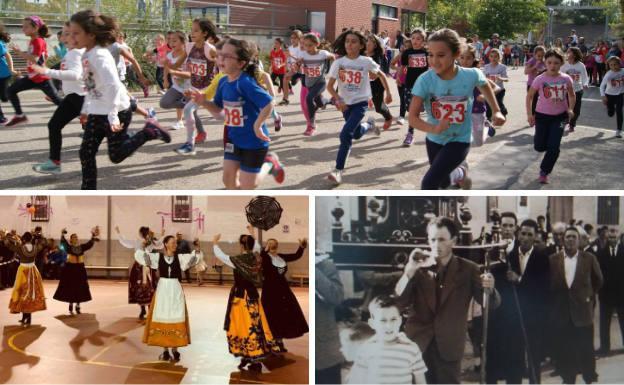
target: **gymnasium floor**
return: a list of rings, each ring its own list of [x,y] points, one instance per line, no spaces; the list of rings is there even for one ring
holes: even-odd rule
[[[127,304],[127,282],[119,281],[90,280],[93,300],[82,305],[82,314],[70,316],[66,304],[52,299],[58,281],[44,281],[48,310],[33,314],[32,326],[23,328],[18,322],[21,316],[9,314],[8,307],[11,289],[0,291],[0,327],[3,333],[0,355],[0,383],[27,383],[31,384],[54,383],[239,383],[247,384],[268,383],[308,383],[309,335],[293,340],[285,340],[289,352],[282,357],[272,357],[264,362],[262,373],[240,371],[237,367],[239,361],[228,353],[225,331],[222,329],[230,286],[200,286],[184,284],[191,329],[191,345],[180,349],[182,360],[176,364],[157,361],[161,348],[147,346],[141,342],[144,326],[138,319],[139,306]],[[292,288],[308,318],[308,288]]]

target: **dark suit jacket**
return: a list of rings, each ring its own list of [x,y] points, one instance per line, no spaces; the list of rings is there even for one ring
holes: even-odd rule
[[[593,315],[594,298],[603,283],[603,277],[596,257],[590,253],[579,251],[575,275],[572,286],[568,288],[565,277],[564,252],[556,253],[549,256],[550,270],[550,319],[554,327],[566,325],[570,318],[576,327],[592,326],[593,322]]]
[[[624,303],[624,298],[621,298],[624,294],[624,245],[618,244],[615,251],[615,257],[611,256],[610,249],[608,245],[606,247],[599,249],[596,254],[604,280],[604,284],[599,293],[600,300],[606,303],[615,305]]]
[[[427,270],[421,269],[411,279],[400,296],[401,303],[408,307],[408,316],[405,326],[405,332],[408,337],[417,343],[422,351],[426,351],[434,336],[442,359],[449,361],[460,360],[463,355],[467,330],[467,316],[470,299],[475,298],[480,304],[483,300],[479,265],[454,255],[448,263],[445,279],[444,287],[441,292],[440,305],[436,310],[436,280]],[[491,306],[497,306],[500,302],[500,298],[496,292],[491,298]]]
[[[524,319],[530,324],[542,324],[546,320],[545,313],[548,304],[549,282],[549,272],[550,268],[548,256],[544,247],[539,247],[535,246],[530,256],[523,275],[520,282],[516,284],[516,288]],[[520,268],[519,251],[516,249],[508,255],[511,270],[520,275]]]
[[[316,286],[315,317],[315,323],[316,369],[319,370],[325,369],[341,363],[344,359],[340,351],[340,342],[338,329],[335,314],[335,307],[342,302],[344,297],[343,286],[341,282],[336,268],[333,262],[328,259],[315,265],[315,282]]]

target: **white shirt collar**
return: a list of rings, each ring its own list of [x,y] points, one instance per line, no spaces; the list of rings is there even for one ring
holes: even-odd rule
[[[269,255],[271,258],[273,266],[280,268],[286,267],[286,263],[284,259],[277,254],[273,254],[269,253]]]
[[[525,253],[523,252],[522,251],[520,247],[518,249],[519,254],[523,257],[529,257],[532,253],[534,249],[534,246],[532,246],[529,250],[529,251]]]
[[[578,249],[576,253],[574,256],[568,256],[568,255],[565,250],[564,248],[563,250],[564,258],[569,258],[576,259],[578,257],[579,253]]]

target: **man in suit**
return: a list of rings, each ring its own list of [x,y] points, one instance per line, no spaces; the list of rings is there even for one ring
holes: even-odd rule
[[[615,226],[609,226],[608,231],[607,246],[599,250],[597,256],[604,279],[604,284],[599,293],[600,305],[600,345],[599,354],[605,355],[610,352],[610,327],[613,313],[617,312],[620,329],[622,338],[624,339],[624,302],[622,286],[621,282],[624,276],[624,247],[619,241],[619,229]]]
[[[546,315],[548,299],[547,295],[549,286],[549,260],[545,253],[545,248],[535,244],[538,234],[538,225],[534,220],[528,219],[522,222],[518,233],[519,247],[508,255],[509,268],[506,278],[515,288],[517,294],[518,302],[513,298],[507,298],[501,293],[503,304],[511,301],[514,305],[515,314],[514,323],[509,327],[515,329],[515,338],[509,341],[510,350],[514,352],[511,356],[520,358],[520,378],[517,369],[513,371],[517,377],[507,379],[507,383],[521,383],[525,366],[525,353],[528,360],[528,372],[530,383],[541,383],[540,367],[544,354],[543,346],[544,332],[544,326],[547,321]],[[518,306],[521,313],[526,336],[519,330],[521,326],[519,322]]]
[[[335,316],[335,309],[344,299],[343,287],[334,263],[325,255],[316,255],[315,272],[316,297],[315,306],[315,339],[316,353],[315,384],[341,384],[341,365],[344,359],[340,351],[340,342],[338,329]]]
[[[404,272],[395,289],[400,301],[409,310],[404,331],[409,338],[418,344],[423,354],[423,358],[428,369],[426,376],[428,383],[459,383],[461,360],[463,356],[467,329],[467,311],[472,298],[481,303],[485,292],[494,307],[500,305],[500,297],[494,289],[494,279],[490,273],[482,274],[477,264],[454,255],[453,250],[458,237],[458,230],[455,223],[450,218],[440,217],[429,224],[427,231],[431,251],[427,259],[411,257],[405,267]],[[434,266],[430,265],[435,260]]]
[[[508,243],[507,247],[505,251],[505,256],[509,255],[514,249],[517,249],[518,245],[516,239],[517,226],[518,224],[516,215],[512,212],[502,212],[501,215],[501,238]]]
[[[556,367],[565,384],[573,384],[576,380],[577,373],[581,373],[585,382],[590,383],[597,381],[598,377],[595,371],[596,366],[593,348],[593,324],[595,296],[603,283],[603,277],[596,257],[593,254],[579,250],[579,231],[574,227],[570,227],[564,231],[564,247],[562,251],[549,256],[550,308],[550,317],[552,330]]]

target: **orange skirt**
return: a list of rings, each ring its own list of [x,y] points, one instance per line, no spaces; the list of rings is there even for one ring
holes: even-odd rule
[[[34,263],[25,264],[23,263],[19,265],[9,305],[10,313],[31,313],[39,311],[46,310],[45,295],[41,276]]]

